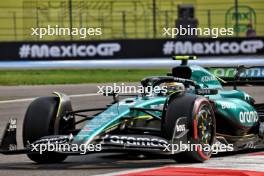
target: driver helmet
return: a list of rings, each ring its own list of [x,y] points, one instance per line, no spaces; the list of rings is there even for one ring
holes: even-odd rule
[[[167,94],[169,95],[176,92],[181,92],[185,91],[185,87],[182,83],[176,82],[168,82],[170,83],[166,83],[165,85],[167,88]]]

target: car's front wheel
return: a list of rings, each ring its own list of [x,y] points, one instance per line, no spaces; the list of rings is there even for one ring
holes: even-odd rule
[[[55,120],[59,103],[59,98],[57,97],[40,97],[42,98],[38,98],[31,103],[28,108],[25,115],[23,126],[23,140],[24,146],[27,146],[29,142],[30,144],[34,142],[44,136],[54,135],[54,128]],[[56,163],[64,161],[67,157],[67,155],[53,152],[45,152],[41,154],[37,153],[38,154],[30,154],[26,155],[32,160],[38,163]]]
[[[215,119],[214,112],[210,103],[206,98],[186,94],[172,100],[169,104],[167,109],[166,116],[163,123],[163,128],[164,134],[167,139],[172,139],[175,132],[176,122],[179,118],[186,117],[187,120],[185,124],[189,130],[187,134],[187,143],[189,148],[185,151],[175,155],[172,155],[174,159],[181,162],[202,162],[210,158],[212,151],[212,147],[214,143],[215,139]]]

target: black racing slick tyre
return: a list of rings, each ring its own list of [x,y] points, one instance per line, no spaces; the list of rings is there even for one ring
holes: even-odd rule
[[[33,101],[29,106],[27,110],[24,118],[23,127],[23,142],[26,147],[28,143],[32,144],[31,143],[39,139],[44,136],[54,135],[54,125],[58,107],[59,105],[59,98],[57,97],[40,97]],[[66,156],[68,155],[51,152],[44,152],[46,153],[38,154],[27,154],[27,155],[31,160],[36,162],[39,163],[58,163],[63,161],[68,157]]]
[[[180,96],[173,99],[168,105],[165,117],[163,121],[162,126],[164,137],[170,140],[172,139],[176,129],[180,127],[176,127],[178,118],[186,117],[185,124],[182,130],[190,130],[184,135],[187,135],[187,141],[185,141],[189,148],[188,149],[177,154],[172,155],[175,160],[179,162],[202,162],[209,159],[212,153],[212,146],[215,140],[215,119],[214,112],[212,108],[211,104],[206,98],[193,95],[189,94],[185,94]]]

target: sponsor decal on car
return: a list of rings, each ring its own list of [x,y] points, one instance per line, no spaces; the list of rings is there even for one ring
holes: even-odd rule
[[[236,68],[208,68],[209,71],[213,74],[219,77],[226,78],[233,78],[235,75],[237,71]],[[240,75],[243,79],[243,77],[254,78],[264,78],[264,67],[254,67],[256,68],[251,68],[246,70],[245,72]]]
[[[208,82],[218,80],[213,76],[203,76],[201,79],[202,82]]]
[[[258,121],[258,113],[255,111],[247,111],[243,112],[243,111],[239,113],[239,116],[240,122],[245,123],[254,123]]]
[[[176,132],[184,132],[186,129],[186,127],[184,123],[185,122],[186,121],[183,120],[187,119],[187,117],[181,117],[177,119],[175,124],[175,128]],[[184,122],[183,122],[181,123],[179,122],[183,121],[184,121]]]
[[[174,131],[172,139],[175,140],[183,139],[183,137],[187,134],[189,130],[188,130],[186,125],[187,117],[180,117],[176,120],[175,124]]]
[[[250,101],[250,95],[246,93],[244,93],[244,100],[248,101],[249,99]]]
[[[169,143],[164,139],[158,137],[152,136],[143,136],[133,135],[135,136],[129,135],[105,135],[107,136],[103,137],[103,142],[104,144],[107,140],[108,141],[112,144],[115,144],[129,146],[145,146],[160,147],[164,147],[164,146]]]
[[[164,108],[164,104],[157,104],[155,105],[150,105],[150,108],[155,109],[163,110]]]
[[[185,124],[181,124],[183,125],[176,125],[176,131],[178,132],[182,132],[186,130]]]
[[[229,102],[220,102],[220,105],[223,110],[226,109],[236,109],[237,108],[236,104]]]

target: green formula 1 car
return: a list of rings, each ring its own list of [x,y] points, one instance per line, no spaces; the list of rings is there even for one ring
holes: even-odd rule
[[[182,60],[182,64],[176,67],[166,76],[156,76],[144,78],[140,83],[143,88],[141,93],[119,100],[122,95],[115,92],[107,93],[113,95],[113,102],[101,108],[77,110],[73,110],[68,96],[57,92],[54,96],[36,98],[29,106],[25,115],[23,126],[23,149],[17,149],[16,134],[16,119],[10,119],[2,139],[0,154],[26,154],[32,160],[38,163],[52,163],[61,162],[69,155],[78,155],[96,152],[125,152],[166,154],[179,161],[189,161],[202,162],[210,158],[213,153],[249,149],[264,148],[264,104],[256,104],[253,97],[243,91],[237,89],[235,84],[233,90],[224,90],[220,83],[219,79],[202,67],[188,64],[188,59],[195,59],[195,56],[175,56],[175,60]],[[245,67],[239,67],[236,77],[243,71]]]

